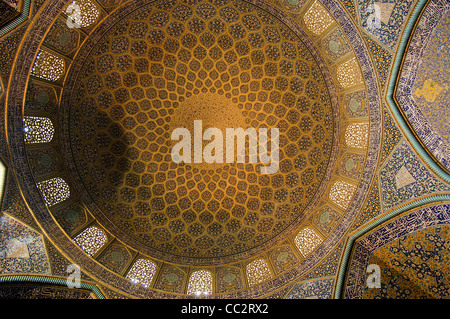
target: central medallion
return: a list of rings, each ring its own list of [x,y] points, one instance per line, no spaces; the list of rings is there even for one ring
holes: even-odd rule
[[[234,103],[231,99],[226,97],[222,94],[206,92],[207,93],[198,93],[188,98],[181,102],[174,112],[170,124],[172,130],[176,128],[183,127],[187,128],[190,132],[194,132],[194,120],[201,120],[203,129],[213,128],[217,128],[225,133],[226,128],[248,127],[250,123],[242,113],[242,105],[238,105],[238,103]]]
[[[172,132],[171,140],[182,140],[174,145],[171,152],[172,160],[176,163],[192,163],[206,165],[228,163],[249,163],[256,164],[259,158],[259,163],[270,163],[269,167],[259,167],[258,171],[264,174],[272,174],[278,172],[279,162],[279,128],[259,127],[258,131],[253,127],[242,128],[252,121],[247,121],[241,111],[231,102],[220,96],[200,94],[183,105],[179,112],[178,118],[173,122],[176,126]],[[268,133],[270,132],[270,143]]]

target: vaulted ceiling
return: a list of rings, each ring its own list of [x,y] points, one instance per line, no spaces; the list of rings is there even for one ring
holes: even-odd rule
[[[191,298],[201,294],[207,298],[449,298],[450,153],[448,36],[450,3],[443,0],[416,1],[316,0],[146,0],[0,1],[0,104],[4,110],[0,138],[2,208],[0,218],[0,297],[35,298]],[[245,155],[239,160],[239,144],[227,141],[229,129],[253,129],[256,136],[241,148]],[[173,155],[180,127],[187,137],[181,163]],[[66,286],[72,265],[80,268],[81,284],[76,290]],[[380,272],[372,283],[372,272]]]

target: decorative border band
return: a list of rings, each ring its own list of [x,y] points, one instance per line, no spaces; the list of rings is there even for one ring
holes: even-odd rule
[[[338,274],[334,294],[334,298],[337,299],[343,298],[345,280],[347,272],[351,259],[350,259],[356,240],[360,238],[378,226],[391,219],[395,218],[401,214],[418,207],[428,204],[444,202],[450,202],[450,194],[440,194],[418,199],[397,208],[363,228],[356,232],[350,236],[344,249],[344,252],[341,261],[341,265]]]
[[[434,0],[419,0],[411,15],[399,44],[398,49],[393,65],[387,89],[386,97],[387,103],[394,116],[408,140],[414,149],[424,161],[432,170],[436,174],[446,182],[450,184],[450,175],[435,162],[434,158],[431,157],[419,141],[403,116],[395,99],[395,95],[397,87],[397,80],[399,76],[409,44],[409,41],[413,33],[421,15],[427,4]],[[356,240],[383,223],[400,215],[401,214],[418,207],[428,204],[443,202],[450,202],[450,194],[440,194],[418,199],[397,208],[351,235],[347,241],[342,258],[340,267],[338,272],[334,294],[335,299],[343,298],[344,286],[348,269],[351,259],[350,259]]]
[[[21,14],[10,22],[7,25],[0,29],[0,37],[5,35],[21,24],[28,18],[30,11],[30,6],[31,8],[30,2],[32,1],[28,0],[25,0],[23,4],[23,10]]]
[[[30,275],[7,275],[5,276],[0,276],[0,284],[13,283],[27,283],[48,284],[58,286],[66,286],[67,288],[66,280],[62,278],[44,276]],[[94,294],[96,298],[101,299],[107,299],[97,286],[83,282],[80,282],[80,289],[89,290]]]
[[[123,292],[136,297],[149,298],[186,298],[186,295],[175,295],[155,290],[146,289],[138,285],[134,285],[129,281],[102,266],[83,252],[54,221],[33,183],[33,178],[29,175],[23,144],[22,134],[23,125],[21,119],[24,100],[25,86],[28,80],[29,72],[42,38],[46,34],[49,25],[68,1],[66,0],[54,0],[50,3],[45,3],[40,10],[40,14],[34,18],[34,22],[27,29],[28,36],[24,38],[15,60],[15,64],[12,70],[6,97],[7,101],[6,127],[9,140],[8,148],[15,168],[14,174],[22,193],[27,200],[27,204],[33,212],[36,219],[49,236],[52,243],[59,247],[64,246],[64,255],[70,260],[76,261],[83,266],[87,273],[100,282],[109,283]],[[356,217],[365,199],[370,185],[375,175],[381,143],[381,104],[380,89],[378,85],[372,61],[360,33],[351,18],[347,16],[345,10],[337,0],[323,0],[323,4],[335,17],[347,38],[352,40],[352,44],[355,54],[361,65],[362,72],[366,81],[366,87],[370,112],[370,147],[367,154],[368,159],[365,166],[360,183],[348,211],[343,220],[321,246],[306,259],[295,267],[272,280],[246,290],[224,295],[213,296],[219,298],[255,298],[279,288],[300,277],[307,271],[319,263],[342,238]]]
[[[386,94],[386,100],[388,105],[399,125],[414,149],[424,161],[432,170],[436,174],[447,183],[450,183],[450,176],[428,153],[417,138],[405,119],[402,115],[398,104],[395,98],[397,87],[397,80],[403,65],[405,55],[409,46],[409,41],[414,31],[422,12],[428,3],[433,2],[433,0],[419,0],[412,13],[399,44],[397,53],[394,60]]]

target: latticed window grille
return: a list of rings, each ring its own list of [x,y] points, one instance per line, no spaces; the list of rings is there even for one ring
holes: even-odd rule
[[[334,183],[330,190],[330,192],[329,197],[332,202],[344,209],[347,209],[351,201],[353,195],[356,189],[356,186],[351,184],[344,181],[339,180]]]
[[[70,20],[68,25],[72,27],[88,27],[96,22],[100,14],[100,12],[96,5],[90,0],[74,0],[66,9],[66,13]]]
[[[60,177],[56,177],[48,180],[37,183],[37,187],[41,193],[43,197],[45,202],[48,206],[52,206],[69,198],[70,196],[70,189],[67,183]]]
[[[320,236],[312,229],[308,227],[306,227],[298,233],[299,234],[295,237],[294,241],[301,254],[305,257],[308,255],[322,243],[322,240]]]
[[[43,50],[39,50],[34,64],[31,71],[31,74],[36,77],[51,81],[56,81],[63,75],[65,68],[65,64],[63,59],[49,52]]]
[[[367,148],[368,141],[369,135],[369,124],[367,123],[353,123],[349,125],[348,125],[345,132],[345,141],[347,146],[357,148]]]
[[[142,284],[146,286],[150,285],[156,271],[156,265],[149,260],[145,259],[138,259],[133,265],[129,271],[126,277],[134,282]]]
[[[253,286],[260,283],[265,281],[271,278],[272,276],[270,269],[267,263],[264,259],[258,259],[248,264],[246,268],[247,277],[249,286]]]
[[[320,2],[315,1],[304,15],[303,19],[307,28],[312,32],[317,35],[321,34],[332,24],[334,20]]]
[[[32,143],[47,143],[51,141],[53,137],[54,133],[54,128],[52,123],[50,119],[45,117],[41,117],[25,116],[23,120],[24,139],[25,143],[31,144]]]
[[[104,232],[96,227],[92,226],[85,229],[84,231],[74,238],[74,240],[81,248],[84,251],[91,256],[95,255],[107,241],[107,238]]]
[[[206,270],[200,270],[192,273],[190,277],[187,290],[187,294],[191,295],[193,294],[197,295],[206,294],[211,294],[213,287],[213,278],[211,272]]]
[[[336,72],[338,81],[343,88],[349,88],[357,85],[363,83],[363,79],[356,57],[355,57],[339,65]]]

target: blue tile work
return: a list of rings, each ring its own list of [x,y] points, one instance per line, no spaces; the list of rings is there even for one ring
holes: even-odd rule
[[[345,240],[342,240],[330,254],[319,263],[316,267],[311,270],[308,274],[301,278],[302,281],[311,280],[316,278],[320,278],[332,276],[336,274],[338,269],[341,256],[344,246]]]
[[[360,240],[360,244],[371,251],[373,251],[394,240],[397,238],[419,230],[438,225],[446,224],[450,224],[450,203],[437,205],[415,210],[399,217],[385,225],[377,229]]]
[[[345,8],[350,14],[352,18],[357,19],[357,15],[355,5],[353,0],[340,0],[340,1]]]
[[[406,119],[421,141],[425,145],[436,160],[449,171],[450,169],[450,140],[448,118],[450,86],[448,80],[449,65],[448,58],[449,46],[448,41],[441,40],[447,38],[450,22],[448,15],[450,2],[442,0],[432,0],[427,6],[421,18],[421,22],[417,25],[406,52],[399,77],[396,96],[400,107]]]
[[[380,201],[379,185],[376,181],[372,186],[366,202],[364,206],[350,230],[351,231],[358,229],[361,226],[373,220],[382,213]]]
[[[332,299],[332,292],[334,284],[334,278],[322,278],[324,279],[315,280],[311,281],[301,282],[295,285],[285,298],[287,299]]]
[[[21,223],[5,214],[0,217],[0,274],[22,273],[45,274],[50,274],[49,263],[47,257],[46,252],[42,238],[39,234]]]
[[[415,0],[400,0],[402,1],[394,0],[382,1],[376,2],[372,0],[358,0],[357,3],[359,14],[360,24],[362,28],[375,38],[392,50],[394,50],[396,46],[404,24]],[[390,17],[386,13],[386,17],[382,15],[380,23],[377,27],[370,27],[370,18],[375,16],[374,3],[377,4],[381,3],[382,6],[389,6],[385,4],[394,4]],[[381,7],[382,13],[384,9]]]
[[[394,119],[386,106],[384,104],[383,111],[383,122],[384,122],[383,126],[384,130],[383,135],[383,145],[380,157],[380,163],[383,163],[403,137],[403,136]]]
[[[368,250],[358,243],[356,243],[353,247],[352,259],[350,260],[349,264],[347,277],[345,285],[345,291],[344,293],[345,299],[355,299],[362,298],[364,292],[364,288],[367,275],[366,271],[369,259],[370,259],[370,251]]]
[[[379,248],[403,236],[431,227],[450,224],[450,204],[440,204],[412,210],[396,218],[384,225],[364,235],[354,243],[351,259],[348,263],[348,267],[346,281],[344,285],[344,297],[349,299],[358,298],[363,298],[365,287],[365,283],[367,276],[366,270],[372,253]]]
[[[418,68],[418,72],[412,90],[413,97],[425,117],[430,123],[435,131],[447,145],[450,145],[450,124],[448,120],[450,112],[450,83],[449,79],[450,75],[450,42],[442,39],[448,39],[450,28],[450,17],[447,13],[435,30],[422,56],[421,64]]]
[[[450,297],[450,225],[439,225],[410,233],[395,240],[372,252],[369,262],[369,264],[376,264],[380,266],[380,289],[367,287],[364,294],[364,298],[369,299],[444,299]]]
[[[385,49],[370,37],[368,36],[364,36],[364,39],[368,45],[369,51],[373,57],[376,69],[378,71],[378,75],[380,82],[380,86],[382,90],[385,90],[385,86],[389,75],[389,71],[392,60],[392,55],[389,51]]]
[[[383,211],[386,211],[411,200],[429,194],[433,194],[450,191],[450,187],[447,186],[431,174],[429,170],[424,166],[406,141],[402,141],[393,153],[379,173],[381,188],[381,199]],[[407,181],[399,184],[400,175],[406,176]]]
[[[277,292],[263,297],[265,299],[285,299],[286,294],[288,293],[291,287],[289,286],[287,287],[282,289],[278,291]]]

